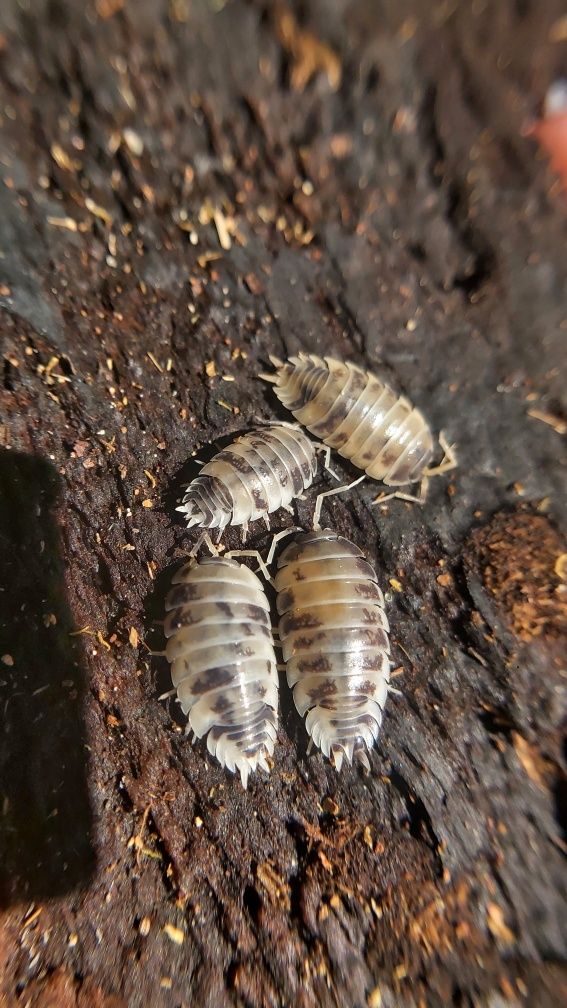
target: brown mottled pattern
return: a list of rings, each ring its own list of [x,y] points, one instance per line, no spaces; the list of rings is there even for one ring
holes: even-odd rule
[[[391,486],[400,486],[419,480],[432,457],[433,449],[432,435],[422,414],[404,396],[399,396],[379,378],[349,362],[343,363],[333,358],[301,353],[290,360],[278,370],[275,391],[280,400],[308,430],[373,478]]]
[[[229,771],[239,770],[245,787],[249,774],[259,766],[269,771],[268,759],[273,753],[277,726],[278,676],[270,624],[269,605],[261,583],[253,572],[233,560],[214,557],[184,565],[175,575],[172,588],[166,600],[165,634],[167,639],[166,655],[171,664],[172,681],[190,727],[198,738],[207,735],[207,748]]]
[[[297,427],[281,425],[270,425],[252,431],[238,438],[203,467],[200,473],[187,488],[181,509],[186,513],[188,526],[223,529],[228,525],[247,525],[249,521],[265,517],[282,507],[288,507],[291,501],[310,486],[316,473],[317,463],[315,448],[309,438]]]
[[[299,713],[306,716],[306,727],[314,742],[339,770],[344,758],[350,764],[355,757],[368,765],[366,750],[372,747],[379,733],[389,680],[389,626],[384,610],[384,600],[374,570],[354,544],[329,530],[305,533],[297,537],[281,554],[275,581],[280,636],[288,683],[293,690],[294,700]]]

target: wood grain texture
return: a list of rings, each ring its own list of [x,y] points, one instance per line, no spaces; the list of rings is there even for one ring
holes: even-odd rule
[[[564,195],[522,127],[563,65],[564,51],[551,30],[564,11],[560,1],[461,5],[314,0],[288,7],[245,0],[39,0],[31,6],[7,0],[0,15],[0,291],[3,379],[0,397],[2,733],[0,990],[10,1005],[247,1006],[557,1005],[565,1002],[565,781],[564,728],[565,582],[561,580],[567,482],[565,443],[566,229]],[[369,507],[376,484],[325,502],[322,521],[360,546],[390,590],[391,644],[404,697],[390,698],[368,778],[354,768],[338,776],[319,754],[305,755],[306,733],[286,695],[270,780],[253,778],[247,792],[183,735],[175,711],[156,699],[168,686],[167,664],[151,658],[172,572],[191,539],[173,510],[196,467],[186,464],[192,453],[206,458],[257,417],[285,418],[269,388],[256,378],[272,353],[282,358],[300,351],[332,355],[377,370],[459,448],[459,470],[431,482],[427,506]],[[307,524],[314,503],[305,501],[298,512]],[[255,531],[253,544],[264,550],[270,538]]]

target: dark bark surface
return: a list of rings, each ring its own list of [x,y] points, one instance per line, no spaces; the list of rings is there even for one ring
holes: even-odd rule
[[[0,296],[3,367],[0,437],[1,547],[1,995],[6,1006],[318,1006],[564,1004],[566,943],[564,688],[567,633],[565,563],[567,278],[565,198],[523,127],[565,61],[560,2],[436,3],[314,0],[290,8],[241,0],[98,0],[87,4],[45,0],[26,6],[11,0],[1,6]],[[424,508],[396,501],[370,507],[379,487],[367,484],[326,504],[325,519],[367,551],[388,591],[393,652],[403,696],[391,696],[370,776],[350,768],[337,775],[319,754],[306,755],[306,735],[282,683],[282,719],[272,774],[254,776],[247,790],[185,738],[175,708],[157,700],[169,684],[167,665],[147,652],[161,646],[158,621],[172,569],[192,541],[173,511],[192,457],[262,417],[282,416],[270,389],[257,379],[271,353],[284,356],[300,349],[348,358],[375,369],[400,388],[458,445],[459,469],[433,481]],[[270,535],[254,527],[252,543],[265,550]],[[299,506],[300,521],[309,523],[312,498]]]

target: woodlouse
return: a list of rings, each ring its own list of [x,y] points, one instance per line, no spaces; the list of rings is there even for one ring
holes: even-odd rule
[[[261,377],[274,383],[277,397],[309,431],[365,472],[370,477],[390,486],[400,486],[414,483],[423,477],[453,468],[455,461],[447,452],[448,447],[439,439],[446,452],[446,461],[433,469],[427,469],[434,449],[432,434],[421,412],[412,405],[407,398],[398,395],[378,377],[349,362],[343,363],[331,357],[322,358],[312,354],[301,353],[285,363],[271,357],[277,372]]]
[[[340,768],[344,758],[350,764],[355,757],[369,768],[366,748],[372,746],[379,734],[390,676],[388,624],[384,609],[384,600],[373,569],[357,546],[329,529],[302,533],[280,555],[276,577],[277,607],[280,617],[279,632],[288,681],[299,714],[306,717],[306,728],[314,743]]]
[[[290,503],[309,487],[317,471],[316,447],[300,428],[293,425],[273,424],[247,433],[238,438],[206,464],[187,488],[180,511],[186,512],[188,525],[221,530],[228,525],[243,525],[245,533],[249,522],[263,517],[268,525],[268,515],[281,507],[291,511]]]
[[[167,615],[164,628],[167,639],[166,656],[171,663],[172,681],[183,711],[188,715],[189,726],[198,738],[207,734],[207,748],[221,765],[240,772],[243,786],[247,786],[248,775],[259,766],[269,772],[268,758],[273,754],[277,726],[278,676],[270,623],[269,604],[260,581],[251,570],[229,558],[210,557],[184,565],[173,579],[173,586],[166,600]]]

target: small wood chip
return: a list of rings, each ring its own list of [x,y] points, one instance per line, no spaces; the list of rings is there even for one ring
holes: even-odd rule
[[[146,915],[140,922],[138,930],[140,935],[144,937],[148,935],[151,927],[151,919]]]
[[[139,636],[138,632],[135,627],[131,626],[129,633],[129,641],[132,647],[136,648],[139,643]]]
[[[56,217],[48,216],[47,221],[50,225],[74,232],[77,232],[78,228],[77,222],[73,218],[67,217]]]
[[[62,147],[57,143],[53,143],[50,149],[51,155],[56,164],[61,168],[68,171],[75,171],[81,168],[81,162],[70,157]]]
[[[262,293],[264,289],[263,285],[254,273],[249,273],[244,276],[244,282],[249,291],[254,295],[258,295]]]
[[[14,660],[11,654],[4,654],[1,659],[2,663],[9,667],[13,667],[14,665]]]
[[[131,128],[125,128],[123,131],[123,139],[131,153],[136,157],[140,157],[143,153],[144,149],[144,143],[141,137]]]
[[[558,556],[554,566],[555,573],[561,580],[566,581],[567,579],[567,553],[563,553]]]
[[[173,925],[168,923],[163,927],[163,931],[173,943],[179,945],[179,946],[183,944],[185,935],[183,930]]]
[[[148,359],[149,359],[159,372],[163,374],[163,369],[156,358],[152,352],[148,351],[147,354]]]
[[[567,433],[567,423],[560,418],[550,413],[534,409],[527,410],[527,415],[542,422],[551,427],[558,434],[562,435]]]
[[[367,1001],[368,1008],[381,1008],[382,1004],[382,997],[381,992],[379,987],[377,985],[371,992],[368,996]]]
[[[111,214],[102,207],[95,203],[88,195],[85,199],[85,206],[88,211],[95,216],[100,219],[106,224],[110,226],[113,222],[113,218]]]
[[[510,944],[514,942],[515,938],[514,934],[508,927],[505,922],[503,910],[499,905],[493,902],[487,902],[487,916],[486,920],[488,928],[493,936],[501,941],[505,944]]]
[[[221,210],[217,208],[214,210],[213,217],[214,222],[217,232],[221,248],[226,251],[230,250],[232,244],[230,235],[228,229],[226,219]]]

